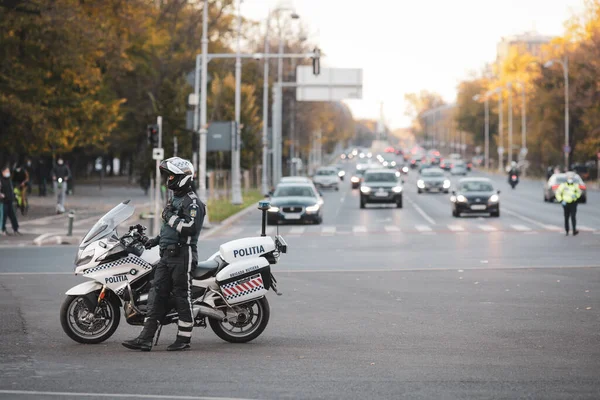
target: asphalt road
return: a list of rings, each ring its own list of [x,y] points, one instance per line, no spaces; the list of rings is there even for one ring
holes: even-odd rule
[[[447,194],[417,195],[413,172],[406,180],[404,209],[373,207],[360,211],[357,191],[351,191],[346,180],[340,192],[325,192],[325,220],[323,226],[286,226],[280,228],[291,249],[274,268],[283,296],[268,295],[272,310],[270,324],[262,336],[247,345],[233,345],[221,341],[209,330],[195,330],[192,351],[174,354],[164,351],[175,335],[173,327],[164,328],[159,346],[149,354],[125,350],[119,342],[140,332],[123,321],[114,336],[101,345],[79,345],[65,337],[57,315],[66,290],[83,280],[71,274],[75,247],[0,248],[0,380],[0,398],[33,399],[65,397],[90,398],[142,398],[148,394],[163,398],[327,399],[402,398],[418,399],[513,398],[600,398],[600,281],[598,255],[600,223],[600,195],[590,191],[588,204],[580,206],[579,221],[585,229],[578,237],[565,237],[561,231],[562,215],[559,205],[542,203],[540,182],[522,181],[514,192],[498,177],[502,211],[501,218],[452,218]],[[220,243],[235,238],[255,235],[260,226],[258,210],[220,233],[202,241],[200,252],[205,257],[215,251]]]

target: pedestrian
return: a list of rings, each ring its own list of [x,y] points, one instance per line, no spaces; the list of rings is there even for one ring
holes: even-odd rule
[[[560,184],[556,191],[555,197],[557,201],[561,203],[563,207],[564,215],[566,236],[569,236],[569,218],[571,219],[571,223],[573,230],[573,235],[576,236],[579,232],[576,228],[576,222],[577,204],[582,193],[578,183],[574,181],[575,174],[570,170],[566,175],[567,181]]]
[[[47,193],[48,168],[43,158],[39,158],[37,166],[37,176],[39,192],[39,197],[46,197]]]
[[[7,219],[10,219],[14,234],[17,235],[21,235],[19,231],[19,226],[14,207],[14,192],[11,177],[10,168],[6,165],[2,170],[2,176],[0,179],[1,190],[3,195],[3,207],[4,209],[1,229],[2,235],[7,235],[6,226]]]
[[[18,205],[22,215],[26,214],[28,208],[27,203],[27,189],[30,178],[29,174],[24,166],[21,162],[17,162],[13,171],[12,176],[12,182],[17,198]]]
[[[28,175],[27,188],[27,194],[30,195],[32,191],[33,171],[33,167],[31,159],[28,157],[26,157],[24,167]]]
[[[3,201],[5,196],[2,190],[2,178],[0,175],[0,226],[2,225],[4,218],[4,203]],[[0,234],[0,235],[4,235],[4,234],[3,230]]]
[[[193,177],[193,164],[176,156],[160,162],[160,172],[166,176],[167,186],[174,194],[172,201],[167,204],[162,213],[162,224],[160,235],[147,241],[145,247],[148,249],[158,245],[160,249],[160,260],[156,267],[148,301],[148,312],[145,319],[143,329],[137,338],[123,342],[123,346],[134,350],[151,351],[153,343],[153,339],[161,321],[169,310],[168,306],[171,291],[173,295],[178,316],[178,330],[175,342],[167,347],[168,351],[184,350],[190,348],[191,334],[194,323],[191,304],[191,274],[198,262],[197,243],[205,214],[205,206],[198,198],[191,189]]]
[[[60,156],[57,161],[57,165],[55,167],[52,171],[52,176],[54,191],[57,195],[57,201],[56,210],[57,214],[64,213],[66,208],[64,206],[68,181],[71,177],[71,172],[68,166],[64,164],[64,160]]]

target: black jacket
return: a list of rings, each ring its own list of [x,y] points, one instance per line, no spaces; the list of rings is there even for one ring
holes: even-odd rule
[[[52,178],[54,179],[63,178],[70,178],[71,176],[71,172],[69,168],[66,164],[60,165],[57,164],[52,171]]]
[[[195,258],[197,261],[197,243],[205,215],[205,205],[201,202],[193,191],[191,191],[182,196],[174,196],[172,200],[163,213],[163,224],[161,228],[159,244],[161,249],[165,249],[169,244],[175,244],[190,245]]]
[[[5,195],[4,196],[3,203],[10,204],[13,200],[14,202],[14,195],[12,182],[10,177],[8,178],[0,177],[0,187],[1,193]]]

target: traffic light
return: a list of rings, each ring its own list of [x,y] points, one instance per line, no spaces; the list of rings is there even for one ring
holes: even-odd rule
[[[314,50],[314,55],[312,59],[313,70],[313,74],[315,75],[319,75],[320,73],[320,57],[321,53],[319,48],[316,47]]]
[[[147,140],[149,145],[154,148],[159,146],[158,145],[158,141],[159,142],[158,138],[159,134],[159,128],[157,124],[149,124],[147,127]]]

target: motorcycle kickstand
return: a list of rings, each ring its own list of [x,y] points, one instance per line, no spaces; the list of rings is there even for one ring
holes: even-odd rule
[[[156,340],[155,341],[154,346],[157,346],[158,345],[158,341],[161,333],[162,328],[163,324],[159,325],[156,336]]]

